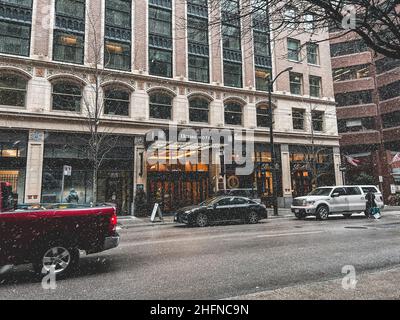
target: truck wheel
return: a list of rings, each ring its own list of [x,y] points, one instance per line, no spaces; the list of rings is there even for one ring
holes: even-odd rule
[[[353,215],[351,214],[343,214],[343,216],[347,219],[348,219]]]
[[[73,270],[76,268],[79,263],[79,249],[71,247],[60,244],[53,244],[48,246],[43,250],[39,251],[41,252],[37,260],[33,263],[34,267],[36,273],[45,275],[49,273],[53,267],[56,277],[62,277],[69,274]]]
[[[250,224],[256,224],[258,223],[260,219],[258,213],[254,211],[252,211],[248,214],[247,219],[247,223]]]
[[[208,224],[208,219],[207,215],[206,215],[202,213],[201,213],[197,216],[196,220],[196,223],[198,227],[206,227]]]
[[[329,216],[329,209],[326,205],[322,205],[318,207],[316,212],[316,216],[318,220],[327,220]]]
[[[304,213],[298,212],[296,214],[295,212],[295,217],[300,220],[304,219],[306,216]]]

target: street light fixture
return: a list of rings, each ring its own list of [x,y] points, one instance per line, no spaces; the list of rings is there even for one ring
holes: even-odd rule
[[[274,216],[278,216],[278,210],[277,191],[276,170],[277,166],[275,150],[274,139],[274,130],[273,126],[274,120],[274,114],[272,104],[272,97],[273,85],[278,78],[284,73],[293,70],[293,67],[288,67],[279,73],[275,78],[271,80],[271,73],[266,73],[266,77],[268,93],[269,114],[270,120],[270,140],[271,162],[271,168],[273,188],[272,193],[273,198],[273,202]]]

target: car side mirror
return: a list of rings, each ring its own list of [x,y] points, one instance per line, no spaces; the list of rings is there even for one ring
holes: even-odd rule
[[[340,197],[340,193],[336,192],[332,194],[332,198],[339,197]]]

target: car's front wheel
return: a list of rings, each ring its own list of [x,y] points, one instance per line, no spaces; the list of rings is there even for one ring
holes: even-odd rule
[[[47,274],[53,272],[57,277],[62,277],[68,274],[73,270],[74,270],[79,263],[79,250],[76,248],[68,246],[61,244],[51,244],[53,245],[46,246],[45,249],[41,250],[39,255],[33,265],[36,273],[41,274]]]
[[[196,223],[198,227],[206,227],[208,224],[208,218],[206,214],[201,213],[199,214],[198,215],[196,219]]]
[[[295,212],[295,217],[300,220],[304,219],[306,216],[304,213],[300,212]]]
[[[257,212],[253,211],[252,211],[248,214],[247,221],[250,224],[257,224],[259,222],[260,218]]]
[[[329,217],[329,209],[326,205],[322,205],[318,207],[316,212],[316,216],[318,220],[327,220]]]

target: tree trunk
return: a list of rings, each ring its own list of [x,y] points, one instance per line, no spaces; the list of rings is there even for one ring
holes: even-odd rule
[[[97,167],[94,167],[93,169],[93,173],[92,177],[93,181],[92,183],[93,193],[93,205],[96,205],[97,201],[97,185],[98,171]]]

